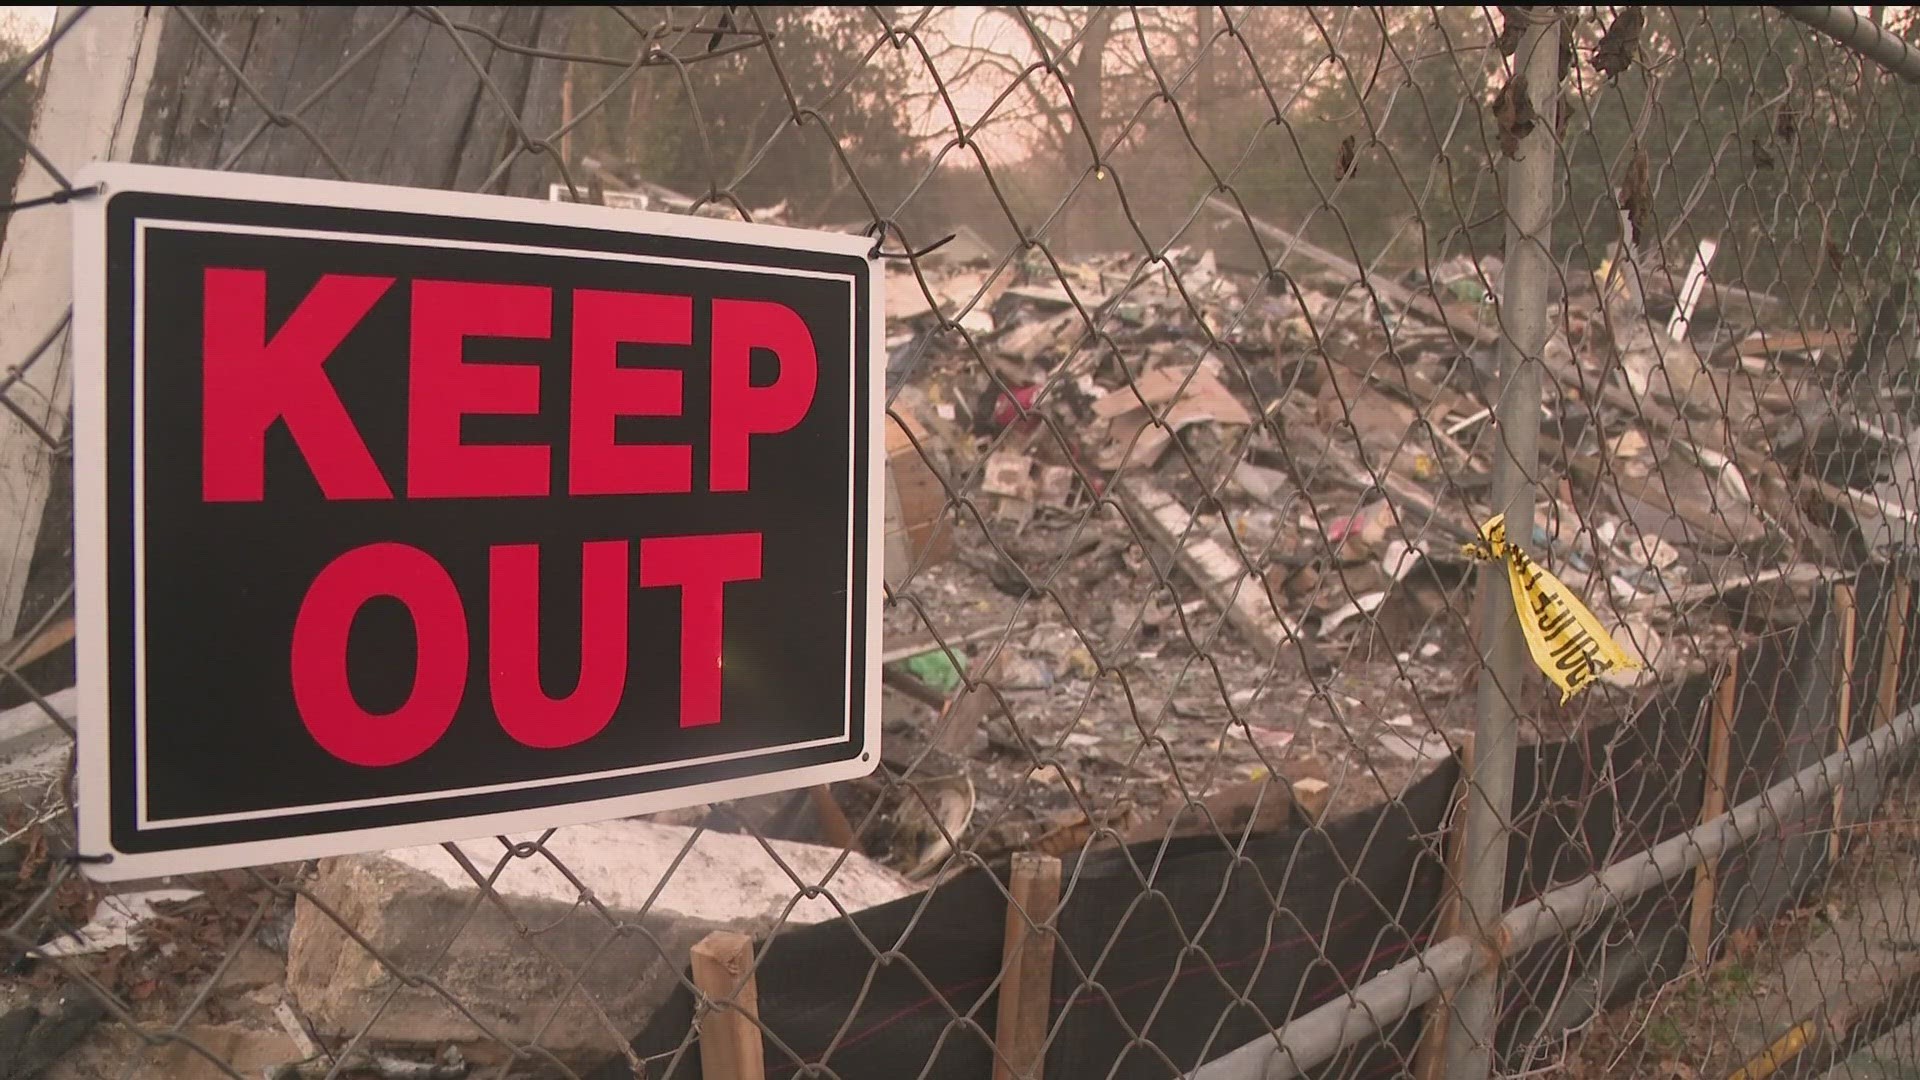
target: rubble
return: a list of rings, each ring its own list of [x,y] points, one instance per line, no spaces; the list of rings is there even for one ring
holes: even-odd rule
[[[1292,260],[1266,278],[1227,267],[1210,250],[1173,248],[1151,264],[1127,256],[922,264],[918,298],[888,312],[889,340],[911,342],[892,410],[934,428],[948,494],[937,511],[953,538],[952,557],[924,561],[910,591],[942,637],[1026,621],[1010,642],[1056,632],[1066,643],[983,677],[1006,707],[980,708],[981,691],[935,689],[890,721],[888,763],[899,775],[927,775],[918,755],[936,734],[942,772],[965,773],[996,818],[974,824],[973,848],[986,857],[1095,828],[1083,808],[1100,807],[1107,824],[1147,821],[1204,773],[1203,789],[1225,790],[1273,764],[1312,759],[1348,778],[1332,786],[1343,806],[1387,798],[1471,726],[1473,575],[1457,552],[1492,509],[1501,260],[1455,256],[1400,278],[1367,271],[1266,221],[1246,222]],[[1888,410],[1809,409],[1854,339],[1848,327],[1800,328],[1789,304],[1714,275],[1706,243],[1661,274],[1639,266],[1643,296],[1607,265],[1556,283],[1554,332],[1544,356],[1539,507],[1528,548],[1608,621],[1645,670],[1622,673],[1579,712],[1546,709],[1537,738],[1617,715],[1734,639],[1805,611],[1815,581],[1844,580],[1865,556],[1906,540],[1913,464],[1903,440],[1854,418]],[[926,639],[922,615],[889,609],[889,633]],[[991,313],[993,329],[957,334],[968,300]],[[1031,781],[1034,755],[1060,765],[1046,785]],[[1242,221],[1240,207],[1216,198],[1211,209]]]
[[[625,820],[560,829],[544,840],[546,855],[510,859],[492,876],[503,852],[495,842],[465,844],[466,860],[492,888],[483,898],[477,881],[439,846],[325,860],[296,907],[288,958],[287,989],[320,1036],[353,1035],[378,1014],[370,1035],[378,1045],[437,1046],[482,1040],[486,1031],[516,1042],[537,1042],[564,1060],[590,1061],[615,1050],[674,986],[693,943],[717,928],[760,935],[779,925],[813,923],[910,894],[918,887],[865,858],[837,848],[752,837],[641,820]],[[831,895],[794,902],[795,876],[804,881],[824,884]],[[594,885],[594,904],[581,903],[581,890],[559,867]],[[434,983],[406,985],[399,974],[429,971]],[[343,924],[371,944],[380,958],[352,938]]]

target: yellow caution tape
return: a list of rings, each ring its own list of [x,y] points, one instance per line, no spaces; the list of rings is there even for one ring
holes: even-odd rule
[[[1507,542],[1503,515],[1496,515],[1479,527],[1479,541],[1464,546],[1467,556],[1486,561],[1505,561],[1515,606],[1530,654],[1541,671],[1562,690],[1561,704],[1599,677],[1613,670],[1633,670],[1641,667],[1610,636],[1599,621],[1564,584],[1530,558],[1518,545]]]

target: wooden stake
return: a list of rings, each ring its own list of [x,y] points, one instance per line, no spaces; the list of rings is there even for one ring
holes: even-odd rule
[[[1469,790],[1467,780],[1472,773],[1473,741],[1469,733],[1456,754],[1460,767],[1448,820],[1445,857],[1446,875],[1442,885],[1442,895],[1434,939],[1437,944],[1460,933],[1460,907],[1459,884],[1463,870],[1465,805]],[[1415,1052],[1412,1071],[1413,1080],[1439,1080],[1444,1074],[1446,1044],[1451,1011],[1447,995],[1436,997],[1424,1014],[1422,1035]]]
[[[1835,674],[1838,691],[1836,705],[1836,749],[1844,749],[1849,743],[1851,727],[1851,694],[1854,668],[1856,612],[1854,588],[1847,584],[1836,584],[1833,588],[1833,610],[1840,637],[1840,645]],[[1845,806],[1845,787],[1836,781],[1833,793],[1832,828],[1829,834],[1828,855],[1830,868],[1838,862],[1841,854]]]
[[[1330,801],[1331,787],[1327,780],[1315,778],[1304,778],[1292,782],[1293,806],[1298,809],[1303,820],[1310,824],[1320,822]]]
[[[1739,659],[1737,652],[1730,656],[1711,707],[1708,757],[1699,822],[1704,823],[1720,816],[1726,807],[1726,779],[1729,763],[1731,730],[1738,694]],[[1697,868],[1691,905],[1689,931],[1690,951],[1696,966],[1703,971],[1709,962],[1714,918],[1717,860],[1709,857]]]
[[[714,1006],[700,1021],[700,1050],[704,1080],[764,1080],[762,1035],[757,1025],[757,987],[752,974],[753,944],[751,937],[731,931],[714,931],[691,947],[692,980]]]
[[[1061,862],[1055,857],[1024,852],[1014,855],[1010,883],[1011,899],[1006,913],[1002,979],[998,1002],[994,1080],[1041,1080],[1050,1009],[1054,936],[1045,928],[1057,910],[1061,883]]]
[[[1911,583],[1903,574],[1895,581],[1883,639],[1875,696],[1873,726],[1876,730],[1890,721],[1897,710],[1900,676],[1911,598]]]

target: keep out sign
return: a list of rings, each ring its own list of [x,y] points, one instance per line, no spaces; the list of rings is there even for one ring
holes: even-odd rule
[[[866,238],[516,199],[120,165],[93,167],[100,194],[75,204],[76,517],[80,643],[80,843],[94,877],[141,877],[485,835],[641,813],[863,775],[878,759],[879,301]]]

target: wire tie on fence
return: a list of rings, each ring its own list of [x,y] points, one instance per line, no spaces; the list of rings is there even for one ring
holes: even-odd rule
[[[73,864],[99,865],[108,864],[114,861],[114,857],[111,853],[89,854],[74,852],[64,854],[59,857],[62,862]]]
[[[87,197],[101,193],[104,189],[104,184],[95,184],[81,188],[69,188],[44,196],[0,206],[0,213],[9,213],[46,205],[63,204],[74,199]]]
[[[920,249],[889,252],[882,249],[884,234],[876,239],[874,246],[870,253],[870,258],[876,258],[917,260],[936,251],[957,238],[957,233],[950,233]]]

